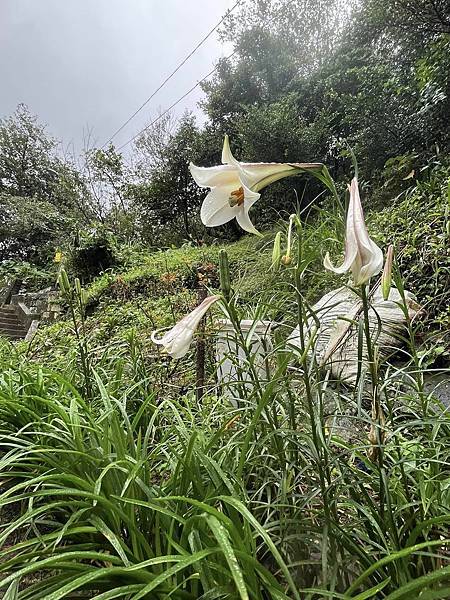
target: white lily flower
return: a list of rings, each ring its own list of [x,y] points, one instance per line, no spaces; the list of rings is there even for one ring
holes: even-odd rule
[[[349,187],[350,193],[350,198],[347,216],[346,228],[345,255],[343,264],[339,267],[334,267],[330,260],[329,253],[326,254],[324,261],[325,268],[339,274],[342,274],[351,269],[354,283],[357,286],[365,284],[369,279],[380,271],[383,265],[383,254],[381,250],[369,236],[365,223],[359,192],[357,179],[354,177]]]
[[[210,227],[221,225],[235,218],[240,226],[247,232],[258,234],[258,232],[250,220],[248,213],[251,207],[260,197],[259,191],[268,185],[284,177],[305,171],[312,170],[320,171],[324,166],[320,163],[245,163],[237,161],[231,153],[228,136],[225,136],[222,154],[222,165],[211,167],[199,167],[190,162],[189,168],[194,179],[199,186],[212,188],[201,206],[201,220],[205,226]]]
[[[166,352],[174,358],[181,358],[187,354],[195,332],[201,320],[212,305],[222,297],[219,295],[207,297],[204,301],[191,312],[179,321],[173,328],[168,331],[160,338],[156,337],[159,330],[152,333],[151,338],[153,342],[163,346]]]

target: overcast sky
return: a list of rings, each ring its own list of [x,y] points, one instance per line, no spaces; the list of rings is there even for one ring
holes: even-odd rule
[[[91,127],[95,139],[101,145],[125,121],[216,23],[236,0],[0,0],[0,117],[11,115],[18,103],[23,102],[48,125],[48,131],[68,145],[72,142],[78,150],[82,145],[83,131]],[[114,140],[117,145],[126,141],[161,110],[167,107],[210,70],[218,58],[230,52],[230,45],[222,46],[214,33],[210,38],[140,114]],[[194,109],[202,93],[196,90],[177,107],[178,116],[186,108]]]

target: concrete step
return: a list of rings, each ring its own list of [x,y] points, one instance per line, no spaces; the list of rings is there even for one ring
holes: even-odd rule
[[[9,313],[0,313],[0,320],[9,322],[16,321],[20,321],[20,319],[18,315],[17,314]]]
[[[25,337],[27,331],[28,330],[21,325],[16,325],[18,326],[10,326],[6,327],[4,326],[0,326],[0,335],[2,335],[8,337]]]
[[[26,334],[27,329],[21,325],[16,326],[0,327],[0,332],[3,332],[7,334],[12,333],[21,333],[25,332]]]
[[[25,327],[24,323],[18,319],[8,319],[10,320],[3,319],[0,315],[0,326],[4,326],[7,327],[12,326],[16,326]]]
[[[14,309],[14,311],[10,310],[3,310],[1,307],[0,309],[0,316],[4,317],[8,319],[12,319],[17,318],[17,313]]]
[[[2,311],[12,313],[16,313],[17,311],[16,306],[9,304],[4,305],[0,306],[0,311]]]
[[[11,340],[17,340],[25,338],[28,330],[20,320],[17,313],[17,307],[13,305],[4,305],[0,307],[0,335]]]
[[[26,334],[16,334],[18,333],[13,334],[9,334],[7,335],[0,331],[0,338],[9,339],[7,340],[13,341],[20,340],[24,340],[26,336]]]
[[[1,323],[0,321],[0,330],[18,330],[22,331],[27,329],[25,325],[23,323],[16,321],[18,322]]]
[[[0,318],[0,328],[18,327],[23,328],[24,328],[24,324],[17,320],[6,321]]]
[[[9,322],[15,322],[20,321],[20,320],[17,315],[13,314],[8,314],[8,315],[0,313],[0,321]]]
[[[1,313],[0,311],[0,321],[11,322],[13,322],[20,321],[20,320],[17,314],[13,313]]]

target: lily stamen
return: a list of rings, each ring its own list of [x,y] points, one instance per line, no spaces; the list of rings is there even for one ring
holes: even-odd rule
[[[245,196],[243,187],[242,186],[236,190],[232,191],[229,198],[229,203],[230,207],[238,206],[242,206],[244,204],[244,200]]]

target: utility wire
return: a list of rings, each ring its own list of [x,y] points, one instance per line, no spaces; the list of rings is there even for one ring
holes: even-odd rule
[[[237,0],[235,4],[225,14],[220,20],[200,41],[175,69],[169,74],[159,86],[140,106],[111,136],[103,145],[102,149],[106,147],[116,136],[120,132],[125,128],[128,124],[154,97],[172,78],[193,55],[209,38],[218,28],[223,22],[244,0]]]
[[[116,149],[119,151],[139,137],[144,132],[150,128],[169,112],[190,94],[207,79],[219,69],[221,63],[219,62],[210,72],[201,79],[186,92],[169,107],[157,117],[136,134]],[[235,49],[231,54],[223,58],[223,60],[228,60],[238,53],[238,49]],[[272,17],[268,19],[266,26],[272,23],[277,15],[276,12]],[[287,0],[285,6],[291,4],[294,0]],[[231,10],[235,9],[237,3],[236,3]]]
[[[156,118],[152,121],[136,134],[123,144],[116,149],[119,151],[140,136],[144,132],[155,124],[190,94],[207,79],[220,67],[220,62],[206,75],[193,86],[186,92],[177,100]],[[223,58],[223,60],[227,60],[233,57],[237,53],[237,49],[233,53]]]

